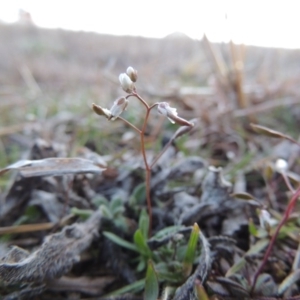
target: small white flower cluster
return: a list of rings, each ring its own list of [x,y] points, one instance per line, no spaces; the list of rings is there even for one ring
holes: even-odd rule
[[[127,98],[123,97],[120,97],[114,101],[113,106],[109,109],[103,108],[100,106],[93,103],[93,109],[96,114],[105,116],[107,119],[112,121],[116,120],[127,107],[128,106],[128,102]],[[137,78],[137,71],[131,67],[127,67],[126,73],[121,73],[119,76],[119,80],[124,91],[130,94],[131,93],[136,90],[135,89],[134,82],[136,82]]]
[[[136,90],[135,89],[134,82],[138,81],[137,80],[137,70],[133,69],[131,66],[127,68],[126,73],[121,73],[119,76],[119,80],[121,84],[122,89],[127,93],[131,93]]]
[[[123,111],[127,108],[128,104],[128,100],[129,96],[133,96],[136,95],[136,91],[134,83],[136,82],[138,77],[137,74],[137,70],[131,67],[127,67],[126,73],[121,73],[119,76],[119,80],[122,88],[125,92],[129,94],[129,95],[125,97],[121,97],[114,101],[113,106],[109,109],[103,108],[99,105],[93,104],[93,110],[99,115],[103,115],[109,120],[113,121],[119,117]],[[182,126],[187,126],[191,127],[195,124],[189,122],[184,119],[179,117],[176,108],[172,108],[167,102],[161,102],[157,103],[151,107],[148,106],[148,110],[156,106],[159,113],[167,117],[173,124],[175,123]]]

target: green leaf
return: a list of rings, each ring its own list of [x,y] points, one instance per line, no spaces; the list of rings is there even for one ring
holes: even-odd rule
[[[245,256],[249,256],[258,254],[259,253],[266,248],[269,243],[269,239],[262,239],[258,241],[252,246],[250,248],[246,253]]]
[[[129,202],[131,206],[135,206],[137,205],[144,204],[146,197],[146,190],[145,183],[140,183],[142,184],[137,185],[134,189]]]
[[[104,231],[103,234],[106,237],[112,241],[120,246],[121,246],[130,250],[137,252],[139,252],[138,248],[132,243],[129,242],[121,238],[113,233]]]
[[[176,262],[178,261],[165,262],[160,261],[159,263],[155,264],[155,269],[157,273],[160,282],[167,281],[170,285],[170,283],[174,283],[176,285],[184,280],[182,272],[182,263]]]
[[[28,222],[33,222],[39,218],[40,216],[40,210],[35,206],[28,206],[25,211],[23,215],[15,221],[13,225],[16,226],[20,225],[25,224]]]
[[[151,260],[149,260],[147,270],[145,282],[145,292],[144,299],[147,300],[157,300],[159,295],[159,285],[157,275],[154,268],[153,264]]]
[[[145,209],[143,209],[140,215],[139,222],[139,228],[141,231],[144,238],[146,239],[148,238],[149,224],[149,218],[147,213]]]
[[[93,212],[92,210],[84,209],[79,209],[75,207],[74,206],[71,210],[71,214],[76,215],[74,216],[79,216],[81,218],[85,220],[89,218]]]
[[[242,258],[238,261],[226,272],[225,277],[229,277],[238,272],[246,265],[246,260],[243,258]]]
[[[92,198],[92,202],[96,207],[100,207],[100,205],[103,205],[108,206],[109,204],[108,200],[103,196],[101,195],[97,195],[97,198],[96,196],[93,200]]]
[[[196,279],[195,282],[195,293],[198,300],[209,300],[209,298],[203,286],[199,280],[200,279]]]
[[[148,258],[152,257],[152,253],[140,229],[139,229],[135,232],[134,237],[134,242],[139,252]]]
[[[121,207],[124,211],[124,207],[123,202],[119,197],[116,197],[112,199],[109,204],[110,210],[114,215],[117,210],[118,212]]]
[[[146,263],[144,259],[141,259],[136,269],[138,273],[139,272],[140,272],[144,270],[146,266]],[[140,258],[142,258],[141,255]]]
[[[112,219],[113,217],[113,216],[108,207],[104,205],[102,205],[101,204],[100,209],[103,215],[103,217],[105,217],[109,219]]]
[[[199,239],[199,235],[200,231],[199,227],[197,223],[195,223],[192,230],[188,244],[186,251],[185,256],[183,263],[183,272],[186,277],[188,277],[190,274],[191,273],[196,251],[198,239]]]
[[[164,238],[169,235],[175,234],[176,233],[182,229],[186,228],[185,226],[181,225],[174,225],[172,226],[166,227],[157,232],[151,239],[159,239]]]
[[[250,219],[248,224],[248,228],[251,235],[256,236],[257,236],[258,231],[257,228],[256,228],[254,223],[252,219]]]

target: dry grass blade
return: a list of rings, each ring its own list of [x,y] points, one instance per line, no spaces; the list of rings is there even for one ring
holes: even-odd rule
[[[16,133],[17,132],[24,130],[25,127],[32,124],[26,123],[24,123],[26,124],[21,124],[13,125],[1,128],[0,131],[0,136],[4,136]]]
[[[254,131],[260,134],[268,136],[268,137],[279,138],[285,139],[290,141],[296,144],[298,144],[298,142],[291,137],[280,132],[269,128],[264,126],[259,125],[251,123],[250,125]]]
[[[77,278],[73,278],[65,276],[61,277],[62,278],[52,280],[47,283],[47,289],[54,291],[64,291],[81,292],[90,295],[96,296],[102,294],[106,286],[112,283],[115,279],[115,277],[110,276],[95,278],[91,278],[83,276]]]
[[[285,291],[289,288],[300,279],[300,269],[298,269],[293,272],[283,280],[283,282],[279,285],[278,289],[278,293],[279,295],[283,295]]]
[[[48,230],[53,228],[55,224],[51,223],[42,223],[40,224],[30,224],[15,226],[0,227],[0,235],[7,234],[21,233],[39,231],[44,230]]]
[[[22,160],[15,163],[1,170],[0,171],[0,175],[14,169],[19,170],[23,177],[46,176],[59,176],[67,174],[88,173],[99,173],[106,169],[101,167],[90,160],[79,158],[46,158],[48,159],[36,160]]]

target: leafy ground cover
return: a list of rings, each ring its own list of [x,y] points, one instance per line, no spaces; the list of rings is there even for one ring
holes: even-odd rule
[[[102,36],[90,33],[75,33],[58,30],[44,30],[33,27],[0,25],[0,108],[0,164],[0,291],[1,299],[255,299],[299,299],[299,250],[299,146],[298,142],[299,112],[299,51],[212,44],[205,38],[201,41],[194,41],[180,35],[171,35],[162,40],[127,37]],[[139,71],[135,89],[124,91],[117,77],[131,65]],[[133,96],[144,99],[140,103]],[[169,122],[166,116],[176,123]]]

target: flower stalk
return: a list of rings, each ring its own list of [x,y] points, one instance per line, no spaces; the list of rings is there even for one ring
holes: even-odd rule
[[[148,236],[151,237],[152,225],[152,213],[151,190],[151,169],[171,144],[174,139],[180,135],[176,132],[173,137],[162,150],[153,160],[150,164],[147,158],[145,139],[145,134],[151,110],[157,107],[158,112],[168,118],[173,124],[175,123],[183,127],[182,128],[184,133],[188,132],[193,128],[194,124],[178,116],[176,108],[171,108],[168,102],[161,102],[150,105],[137,93],[135,83],[137,80],[137,71],[131,67],[127,67],[126,73],[119,74],[119,80],[122,88],[128,95],[116,99],[110,109],[103,108],[99,105],[93,104],[93,109],[96,114],[101,115],[112,121],[119,119],[136,131],[139,135],[140,139],[141,151],[145,168],[145,175],[146,197],[149,219],[149,229]],[[128,99],[132,97],[135,98],[144,106],[146,110],[143,124],[141,129],[140,129],[127,120],[121,117],[121,115],[127,107],[129,103]]]

